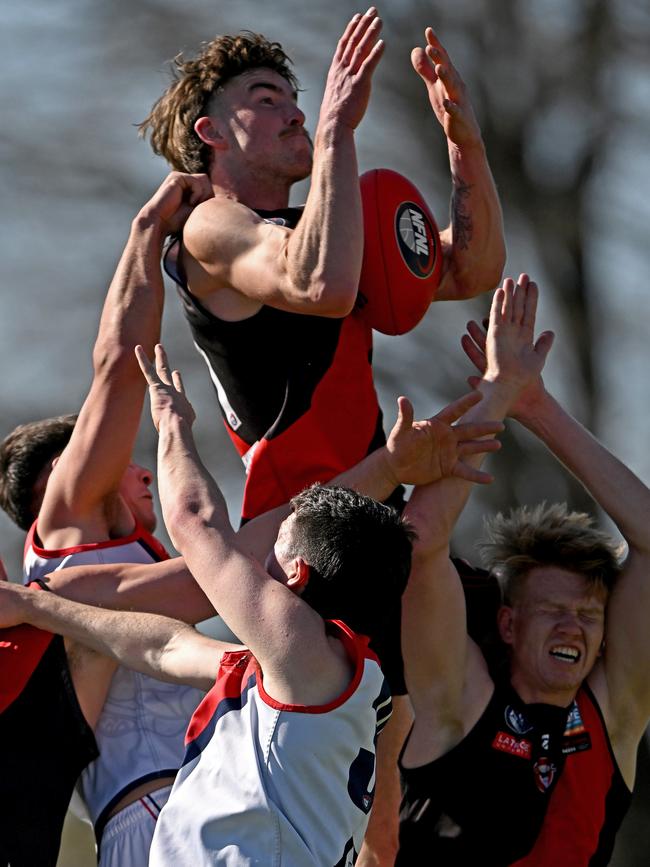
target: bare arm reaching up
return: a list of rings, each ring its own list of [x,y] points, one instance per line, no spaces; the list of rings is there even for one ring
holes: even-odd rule
[[[617,526],[628,544],[628,555],[607,605],[605,650],[588,678],[605,713],[607,726],[618,762],[629,786],[633,787],[638,744],[650,718],[650,690],[647,673],[650,662],[650,640],[648,632],[648,612],[650,608],[650,539],[648,531],[650,524],[650,492],[647,486],[559,404],[547,390],[540,375],[525,389],[511,408],[509,414],[536,435],[581,483]],[[478,323],[471,322],[463,339],[465,351],[480,371],[485,365],[485,337]]]
[[[426,46],[415,48],[411,56],[413,67],[425,84],[433,112],[444,130],[447,140],[453,188],[451,203],[451,224],[441,234],[445,265],[441,284],[436,294],[436,300],[450,300],[468,298],[492,289],[499,283],[505,262],[505,246],[502,212],[478,124],[464,83],[434,31],[430,27],[425,30]]]
[[[415,723],[404,758],[406,764],[421,764],[435,758],[459,742],[480,715],[490,697],[493,687],[482,656],[467,634],[464,596],[459,578],[449,558],[450,535],[471,490],[467,482],[456,477],[416,488],[405,512],[418,533],[411,576],[403,602],[403,648],[407,684],[415,712]],[[538,287],[522,274],[517,285],[509,278],[494,295],[488,332],[487,367],[478,387],[484,398],[465,415],[464,420],[502,419],[512,403],[531,380],[537,378],[552,343],[548,332],[533,341]],[[467,459],[476,467],[480,464],[481,454]]]
[[[133,528],[133,518],[120,497],[119,488],[131,459],[131,454],[141,415],[144,391],[132,351],[137,342],[152,347],[158,338],[163,304],[163,285],[160,264],[162,245],[166,234],[180,228],[194,205],[212,195],[206,176],[172,173],[133,221],[128,241],[107,295],[93,354],[93,381],[69,443],[50,476],[39,517],[39,534],[44,547],[56,548],[128,534]]]

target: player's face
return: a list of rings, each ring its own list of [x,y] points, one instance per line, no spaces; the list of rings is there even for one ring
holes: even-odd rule
[[[125,472],[120,485],[120,492],[138,522],[147,530],[151,532],[155,529],[156,521],[153,499],[150,489],[153,479],[153,474],[147,469],[131,462]]]
[[[265,562],[265,569],[273,578],[286,584],[293,559],[290,555],[291,547],[292,524],[296,516],[292,513],[281,523],[273,550],[269,554]]]
[[[228,143],[229,153],[242,168],[250,172],[273,172],[292,183],[310,175],[312,163],[312,144],[304,125],[305,116],[297,105],[297,96],[291,85],[278,73],[266,68],[260,68],[245,72],[229,81],[216,97],[213,104],[214,116]]]
[[[500,613],[500,628],[502,637],[511,647],[511,672],[513,684],[526,701],[537,701],[565,705],[569,703],[582,682],[591,671],[599,654],[604,634],[606,591],[589,584],[580,574],[554,567],[541,567],[531,570],[512,608],[504,607]]]

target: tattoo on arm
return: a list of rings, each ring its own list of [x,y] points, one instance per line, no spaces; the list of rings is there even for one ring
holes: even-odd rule
[[[465,183],[459,175],[453,175],[453,189],[451,205],[451,217],[454,245],[463,250],[468,249],[473,233],[473,223],[471,213],[467,208],[467,202],[472,186]]]

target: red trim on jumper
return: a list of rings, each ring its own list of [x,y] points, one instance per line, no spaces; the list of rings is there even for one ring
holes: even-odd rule
[[[153,549],[157,556],[164,560],[169,559],[169,555],[161,543],[150,533],[146,530],[136,521],[135,528],[129,535],[116,539],[112,539],[99,542],[82,543],[77,545],[59,549],[46,549],[37,544],[37,521],[35,521],[28,534],[25,545],[25,556],[31,546],[35,554],[43,559],[55,559],[78,553],[121,546],[141,541]]]
[[[255,676],[258,692],[264,703],[275,709],[290,712],[312,714],[327,713],[345,703],[356,690],[363,675],[365,660],[371,660],[379,666],[378,657],[367,647],[369,639],[353,632],[341,621],[326,621],[338,630],[338,636],[355,668],[354,676],[342,694],[328,704],[312,706],[280,703],[267,694],[262,685],[262,672],[257,661],[249,649],[223,652],[215,684],[198,706],[190,721],[185,738],[186,746],[198,738],[208,725],[222,701],[229,699],[238,699],[244,692],[250,680],[251,676]]]
[[[224,426],[236,449],[240,457],[242,457],[248,452],[252,445],[244,440],[230,427],[225,419],[223,419]]]
[[[40,662],[54,635],[26,624],[0,630],[0,669],[2,673],[0,680],[0,713],[5,710],[17,699]]]
[[[199,704],[191,718],[185,736],[185,746],[198,738],[209,724],[221,702],[228,699],[239,699],[249,678],[250,666],[252,655],[248,649],[234,651],[226,651],[221,655],[214,685]]]
[[[354,676],[342,694],[332,701],[322,705],[312,705],[284,704],[274,699],[264,690],[262,672],[256,659],[257,681],[258,691],[265,704],[275,709],[291,712],[311,714],[327,713],[343,705],[357,689],[363,675],[365,659],[369,658],[378,663],[377,657],[368,648],[368,639],[351,631],[342,621],[329,620],[326,625],[335,627],[339,634],[335,635],[343,644],[348,657],[354,665]]]
[[[591,858],[598,850],[601,831],[606,821],[606,800],[615,776],[620,774],[600,709],[589,687],[583,684],[576,697],[580,714],[591,739],[591,748],[568,755],[559,780],[551,796],[542,828],[530,853],[514,863],[512,867],[554,867],[558,864],[568,867],[579,867],[591,863]]]

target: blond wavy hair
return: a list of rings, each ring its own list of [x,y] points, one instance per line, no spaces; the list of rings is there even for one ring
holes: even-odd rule
[[[501,513],[485,522],[486,538],[478,545],[485,564],[499,580],[504,604],[513,605],[528,573],[536,567],[552,566],[581,574],[593,585],[610,591],[620,571],[625,546],[617,544],[611,537],[593,526],[593,518],[586,513],[569,511],[566,503],[542,504],[532,507],[523,506],[512,510],[506,516]]]

